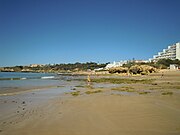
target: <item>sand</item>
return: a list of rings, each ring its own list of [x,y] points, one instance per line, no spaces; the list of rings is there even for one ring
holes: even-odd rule
[[[103,92],[92,94],[84,94],[77,96],[73,96],[70,94],[63,94],[44,101],[40,103],[24,99],[20,100],[14,99],[14,100],[7,98],[6,100],[2,99],[0,103],[1,110],[5,109],[7,113],[0,116],[0,134],[5,135],[76,135],[180,135],[180,91],[179,89],[180,71],[175,72],[164,72],[163,78],[161,78],[161,73],[157,74],[153,74],[143,78],[156,78],[156,80],[152,86],[152,93],[148,94],[133,94],[135,95],[111,94],[112,90],[104,89]],[[136,90],[143,90],[149,88],[149,85],[138,84],[132,85]],[[19,112],[15,112],[10,108],[16,105],[20,107]],[[169,91],[174,93],[171,95],[162,95],[162,93]],[[84,93],[84,88],[81,93]],[[32,98],[28,96],[30,100]],[[6,107],[10,105],[11,107]]]

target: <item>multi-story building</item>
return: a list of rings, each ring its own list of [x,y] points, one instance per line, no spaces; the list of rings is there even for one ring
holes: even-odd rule
[[[154,61],[158,61],[160,59],[169,59],[173,60],[177,59],[180,60],[180,42],[178,42],[174,44],[169,46],[168,47],[167,49],[163,49],[163,51],[162,52],[158,52],[158,54],[153,56],[153,58],[149,60],[156,62]]]

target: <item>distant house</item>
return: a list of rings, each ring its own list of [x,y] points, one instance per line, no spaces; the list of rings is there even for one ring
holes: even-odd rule
[[[101,71],[105,69],[103,68],[96,68],[98,69],[94,69],[94,71]]]
[[[44,65],[40,64],[30,64],[29,68],[30,67],[42,67]]]
[[[136,60],[133,62],[138,63],[149,63],[149,60]]]
[[[115,62],[115,61],[112,63],[108,64],[105,68],[106,69],[114,68],[115,67],[119,67],[123,65],[123,64],[127,64],[128,61],[124,60],[125,61]]]
[[[141,63],[147,63],[150,61],[146,60],[122,60],[118,62],[113,61],[115,62],[109,64],[104,68],[106,69],[115,68],[116,67],[120,67],[124,65],[125,64],[130,63],[128,62]]]
[[[179,68],[180,67],[176,64],[170,64],[170,70],[178,70]]]

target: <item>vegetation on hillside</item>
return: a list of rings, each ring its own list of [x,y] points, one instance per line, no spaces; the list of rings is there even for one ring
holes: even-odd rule
[[[48,64],[48,65],[32,67],[30,66],[22,66],[8,67],[0,68],[0,71],[13,72],[67,72],[82,71],[93,70],[97,68],[104,68],[107,64],[108,63],[104,64],[98,64],[94,62],[80,63],[77,62],[77,63],[60,64],[56,64],[52,65]]]
[[[78,63],[59,64],[57,64],[51,65],[51,64],[35,66],[20,66],[8,67],[4,67],[0,68],[0,72],[50,72],[54,73],[61,72],[71,72],[84,71],[97,69],[101,68],[105,68],[108,63],[100,64],[93,62],[82,63],[76,62]],[[146,74],[151,73],[156,71],[156,69],[165,69],[169,68],[169,65],[172,64],[176,64],[180,66],[180,60],[162,59],[156,62],[142,63],[136,63],[132,61],[129,62],[121,67],[117,67],[108,69],[109,71],[109,73],[124,73],[141,74]]]

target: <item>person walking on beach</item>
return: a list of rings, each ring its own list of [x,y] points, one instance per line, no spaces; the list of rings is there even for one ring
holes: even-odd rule
[[[87,80],[88,85],[90,85],[91,79],[90,80],[90,75],[88,73]]]

